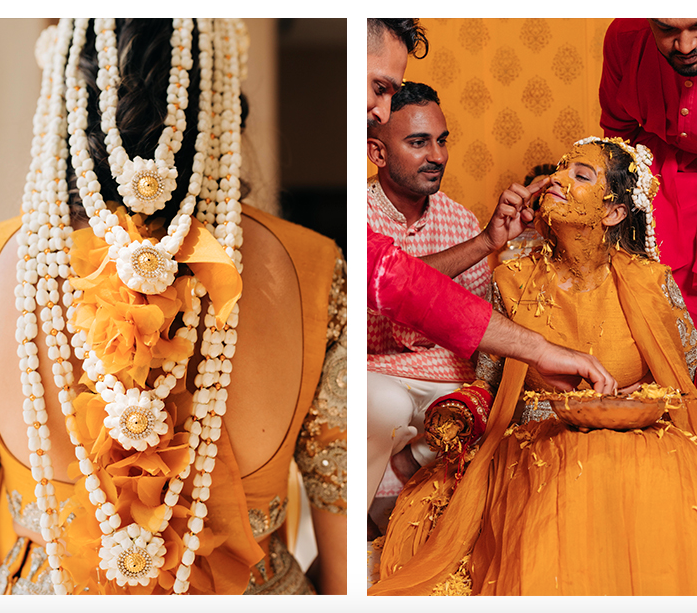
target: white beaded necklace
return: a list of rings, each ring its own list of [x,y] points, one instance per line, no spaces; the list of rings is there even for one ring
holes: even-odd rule
[[[50,442],[43,386],[38,371],[37,304],[67,427],[103,535],[99,566],[119,585],[147,585],[164,561],[164,540],[159,536],[166,528],[192,465],[196,471],[188,531],[183,537],[185,548],[174,585],[174,593],[185,593],[207,510],[206,506],[227,397],[235,345],[238,307],[234,308],[223,330],[218,330],[212,304],[206,313],[192,412],[184,426],[189,435],[189,465],[170,481],[163,499],[167,511],[156,535],[133,523],[121,529],[121,519],[102,488],[90,455],[80,441],[75,416],[71,350],[64,329],[72,333],[72,347],[106,405],[105,428],[126,449],[140,451],[159,443],[159,436],[166,432],[164,401],[186,371],[190,356],[178,362],[166,360],[152,390],[127,389],[115,376],[106,373],[104,365],[88,344],[84,332],[76,333],[70,323],[80,291],[73,291],[69,279],[75,275],[67,256],[72,243],[66,176],[69,132],[70,150],[82,201],[94,232],[112,245],[108,255],[116,260],[119,276],[130,288],[145,293],[160,293],[173,281],[177,263],[173,259],[187,234],[198,191],[202,191],[197,213],[240,268],[241,208],[239,202],[240,80],[244,75],[248,42],[244,25],[240,21],[198,19],[201,85],[195,157],[189,191],[161,243],[132,243],[104,202],[87,145],[87,92],[76,65],[85,40],[87,20],[60,20],[51,64],[44,69],[41,93],[34,122],[33,157],[23,200],[23,226],[19,236],[17,303],[19,352],[32,473],[37,483],[35,491],[55,592],[71,593],[75,585],[61,563],[65,550],[61,537],[49,450]],[[123,151],[115,124],[117,81],[108,81],[103,71],[118,78],[113,20],[95,20],[95,30],[107,40],[97,42],[98,53],[108,57],[108,65],[100,57],[100,77],[109,96],[99,97],[111,158],[123,161]],[[174,20],[172,63],[184,91],[190,59],[192,20]],[[183,313],[184,326],[175,333],[195,344],[205,286],[193,279],[192,309]],[[149,257],[154,257],[160,269],[163,250],[175,268],[165,270],[165,287],[137,268],[152,272]],[[172,166],[178,145],[166,127],[157,149],[171,151],[171,156],[156,154]],[[179,130],[188,99],[181,92],[172,117]],[[128,162],[123,162],[123,173],[114,162],[110,167],[121,187]],[[57,279],[62,279],[63,313]],[[130,277],[122,271],[130,266],[135,269]],[[130,284],[135,276],[146,278]]]

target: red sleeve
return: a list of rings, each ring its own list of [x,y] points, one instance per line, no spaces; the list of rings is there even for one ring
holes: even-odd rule
[[[492,306],[484,300],[472,294],[438,271],[395,247],[391,239],[375,232],[368,225],[367,253],[368,307],[397,323],[409,326],[439,345],[448,349],[462,358],[469,358],[478,346],[491,318]]]
[[[604,136],[619,136],[634,143],[641,130],[641,126],[637,120],[629,115],[623,107],[620,92],[620,83],[631,61],[631,33],[624,31],[625,27],[624,20],[614,20],[609,26],[604,39],[603,52],[603,66],[599,94],[601,109],[601,115],[600,124],[604,131]]]

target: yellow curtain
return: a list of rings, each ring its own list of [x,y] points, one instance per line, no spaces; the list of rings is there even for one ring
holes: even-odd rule
[[[438,92],[449,129],[449,160],[442,186],[445,193],[474,212],[483,226],[487,222],[502,191],[514,181],[521,183],[534,166],[546,163],[555,164],[574,141],[589,135],[601,135],[598,90],[602,67],[602,45],[605,32],[612,19],[572,19],[511,18],[473,19],[425,18],[420,21],[425,26],[430,44],[429,55],[423,60],[409,59],[405,79],[429,84]],[[368,174],[376,172],[369,163]]]

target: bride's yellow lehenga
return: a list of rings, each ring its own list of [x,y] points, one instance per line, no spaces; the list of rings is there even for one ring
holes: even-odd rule
[[[527,407],[519,425],[509,426],[522,389],[545,389],[538,374],[520,362],[508,360],[500,373],[502,362],[485,358],[481,361],[489,381],[498,387],[487,430],[479,449],[459,484],[455,484],[455,467],[436,462],[418,472],[404,490],[391,519],[381,559],[381,579],[368,594],[595,595],[696,595],[697,589],[697,394],[692,381],[697,360],[697,335],[669,269],[659,264],[614,250],[609,275],[595,291],[565,293],[552,282],[544,259],[537,254],[495,271],[493,304],[501,311],[553,341],[596,355],[622,387],[640,380],[648,371],[661,386],[672,386],[689,393],[683,405],[647,429],[623,432],[604,429],[581,432],[558,421],[550,409]]]

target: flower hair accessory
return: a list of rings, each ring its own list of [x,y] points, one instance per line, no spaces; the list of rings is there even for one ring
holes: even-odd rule
[[[246,70],[248,40],[244,23],[231,19],[197,19],[200,84],[195,151],[187,192],[168,228],[146,223],[145,217],[160,209],[176,188],[175,155],[181,145],[192,60],[193,19],[172,19],[170,78],[167,93],[168,115],[153,159],[130,158],[120,142],[116,113],[119,72],[114,19],[95,19],[99,103],[110,168],[126,207],[104,202],[86,134],[89,124],[87,87],[79,65],[89,23],[87,19],[61,19],[57,27],[44,33],[36,54],[45,62],[33,127],[32,158],[22,202],[22,230],[17,233],[18,253],[16,297],[18,354],[25,400],[23,406],[40,523],[55,594],[69,594],[89,586],[110,594],[125,586],[153,591],[164,586],[173,593],[186,594],[208,512],[207,505],[232,369],[239,309],[242,234],[240,197],[241,83]],[[71,524],[64,523],[56,496],[44,383],[39,373],[38,335],[42,332],[67,431],[83,478],[75,485],[78,504]],[[69,161],[91,228],[73,231],[69,203]],[[189,380],[195,388],[188,413],[180,416],[170,394]],[[199,260],[182,247],[190,234],[207,255]],[[186,374],[196,346],[202,355],[193,378]],[[190,475],[194,483],[187,503],[180,495]],[[79,543],[91,542],[79,551],[69,551],[73,530]],[[73,374],[73,357],[82,362],[83,377]],[[141,471],[137,479],[130,478],[130,469]],[[89,577],[101,568],[98,583]],[[170,520],[179,518],[178,534]]]
[[[630,164],[629,171],[637,173],[637,181],[632,194],[632,201],[635,209],[643,212],[646,217],[646,227],[645,250],[651,259],[659,262],[659,254],[655,237],[655,222],[653,215],[652,202],[659,188],[659,180],[651,171],[649,167],[653,161],[653,156],[649,148],[641,144],[633,147],[626,141],[619,137],[613,137],[603,138],[592,136],[578,141],[573,146],[580,146],[592,143],[613,143],[625,151],[633,159],[633,164]]]

